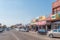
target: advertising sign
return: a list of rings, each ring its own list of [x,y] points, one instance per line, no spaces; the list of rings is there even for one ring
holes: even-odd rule
[[[57,13],[56,18],[58,20],[60,20],[60,13]]]
[[[56,18],[56,14],[53,14],[51,17],[52,20],[55,20]]]
[[[60,20],[60,13],[56,13],[56,14],[51,15],[51,20]]]

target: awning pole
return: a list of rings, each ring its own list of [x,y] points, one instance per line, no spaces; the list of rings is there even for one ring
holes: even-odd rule
[[[46,27],[46,32],[48,28],[47,29],[47,24]]]

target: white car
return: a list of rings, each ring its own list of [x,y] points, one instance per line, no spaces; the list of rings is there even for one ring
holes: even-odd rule
[[[19,30],[25,32],[25,29],[22,28]]]
[[[2,28],[0,28],[0,32],[3,32],[5,30]]]
[[[19,31],[19,28],[15,28],[15,30]]]
[[[24,32],[29,32],[29,30],[27,29],[22,28],[18,30]]]
[[[47,33],[47,37],[48,36],[51,38],[56,37],[60,37],[60,29],[54,29],[50,31]]]

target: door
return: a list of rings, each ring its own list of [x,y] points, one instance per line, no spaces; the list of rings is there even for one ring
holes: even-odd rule
[[[58,37],[58,33],[57,29],[54,29],[53,31],[53,35],[54,37]]]
[[[60,29],[58,29],[58,37],[60,37]]]

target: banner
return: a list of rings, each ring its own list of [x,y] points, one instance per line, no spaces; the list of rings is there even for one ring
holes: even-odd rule
[[[57,13],[56,15],[56,19],[59,20],[60,20],[60,13]]]
[[[56,14],[53,14],[51,17],[52,20],[56,19]]]

